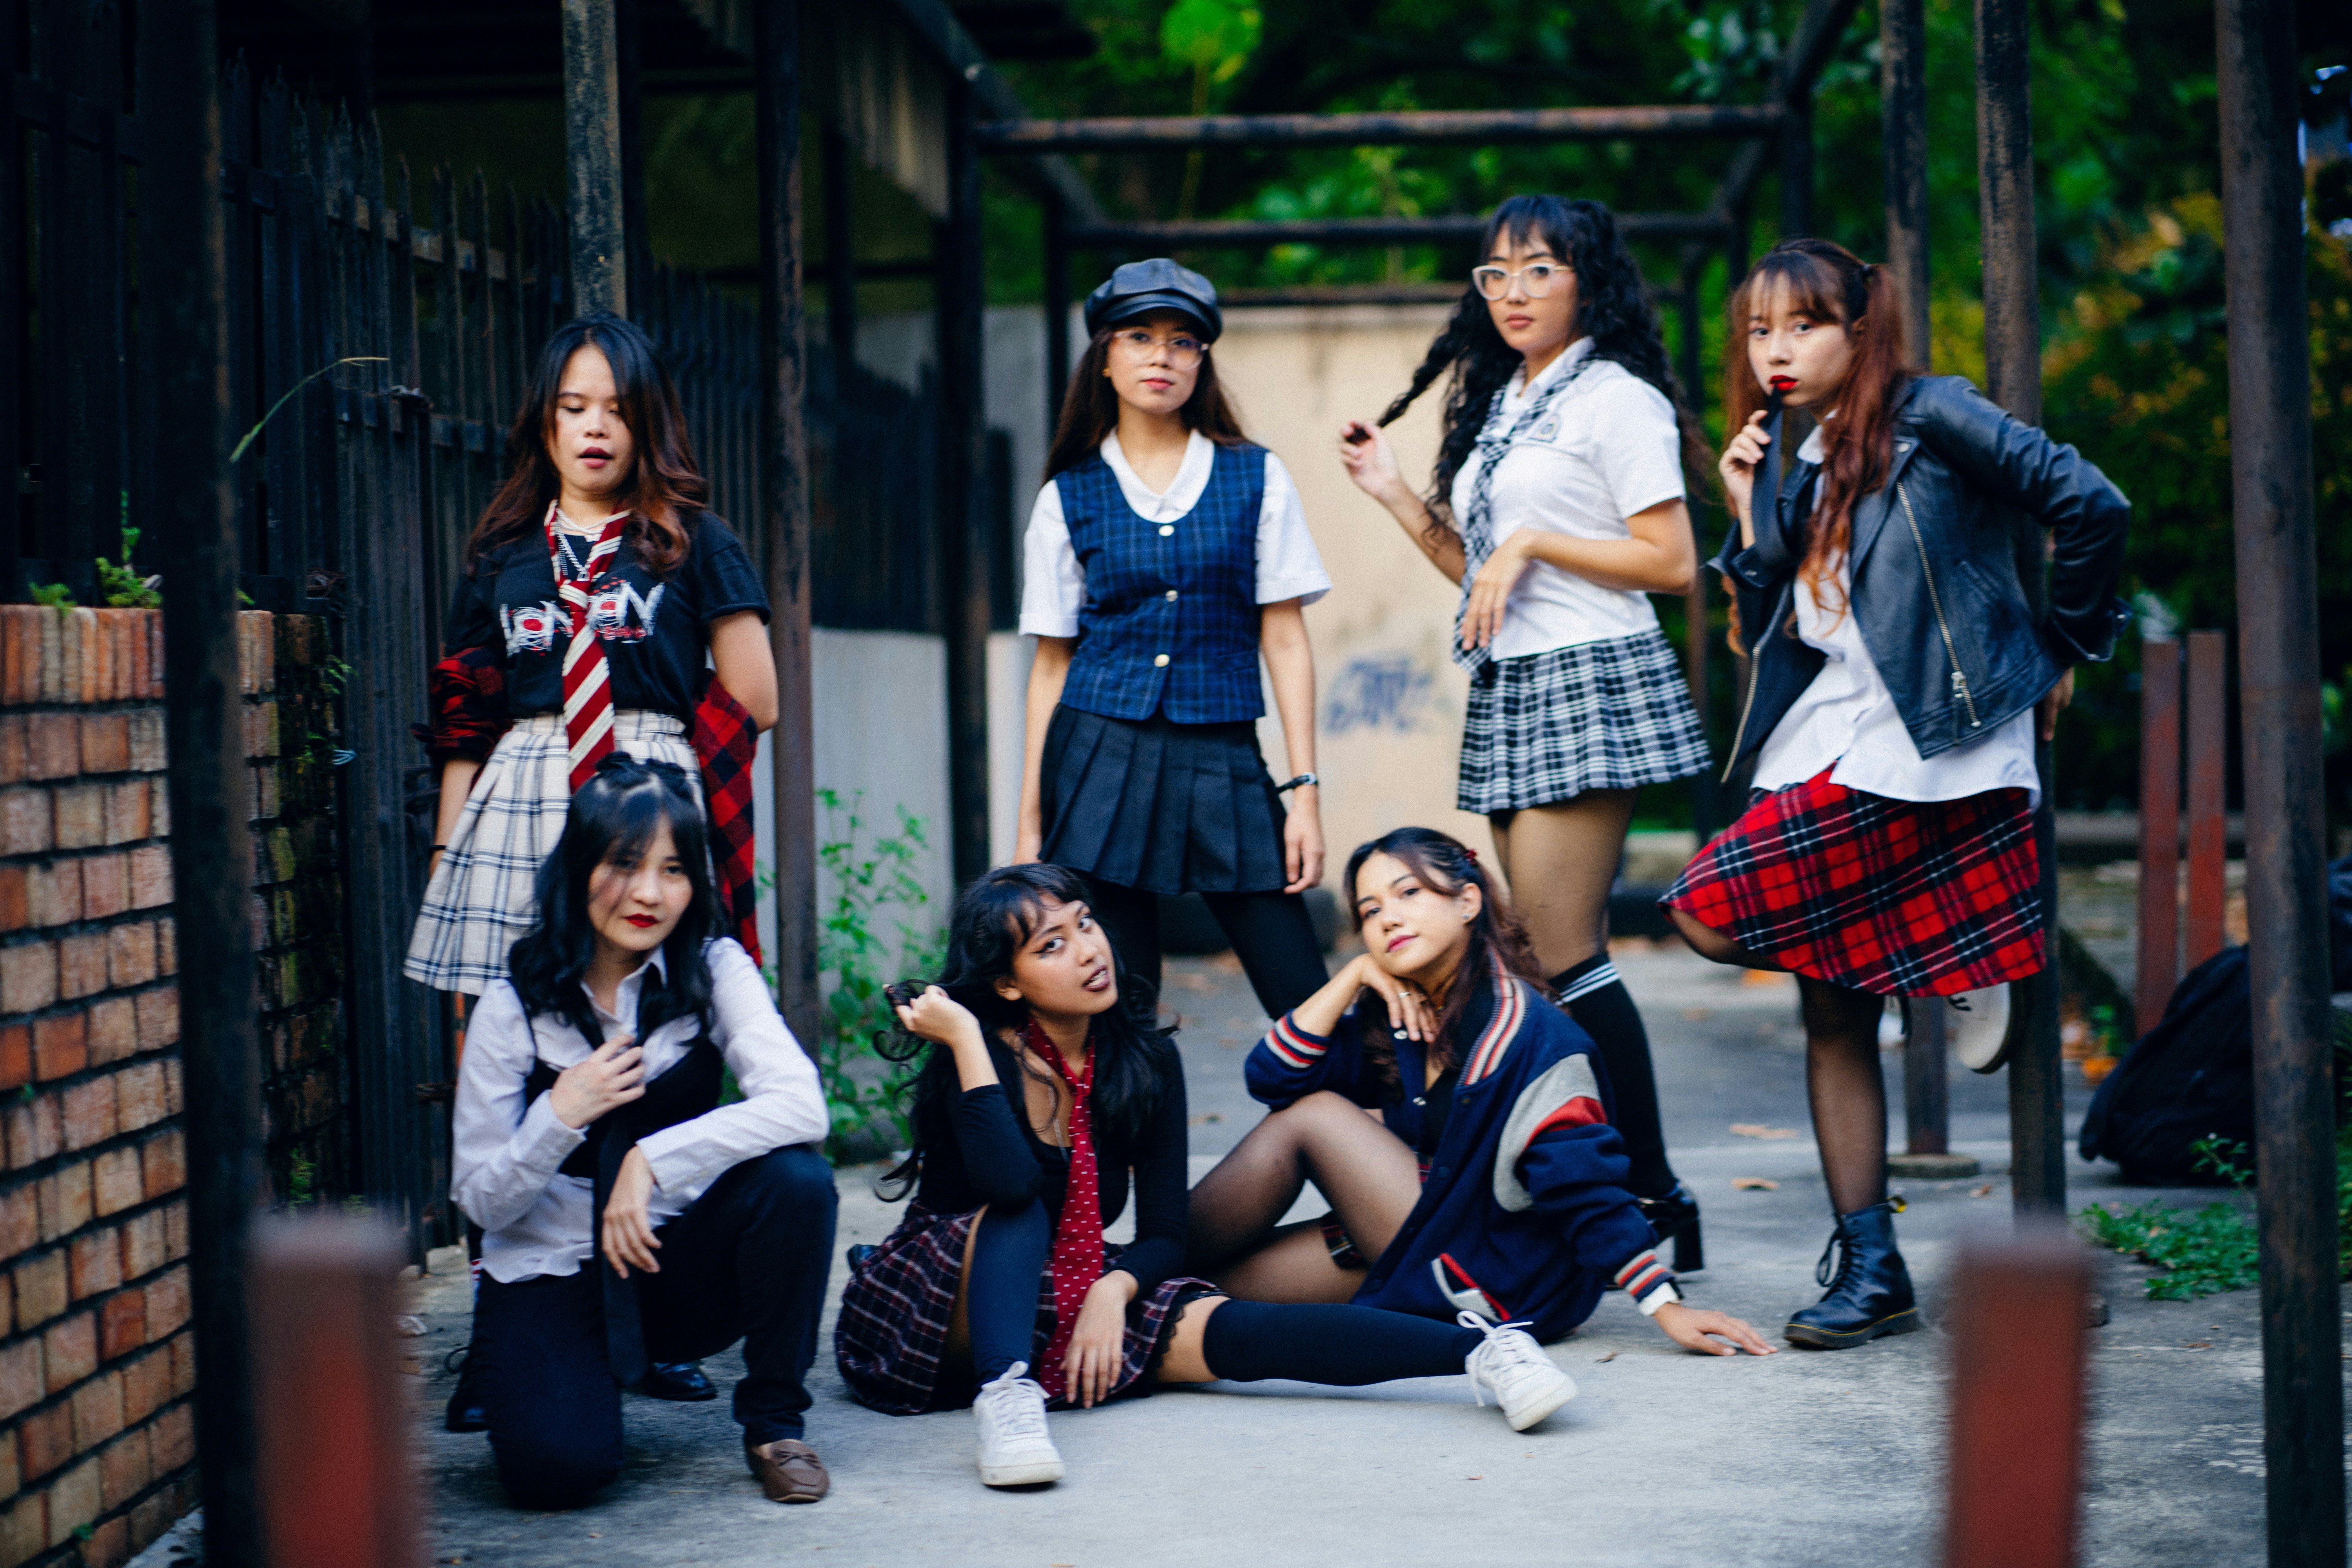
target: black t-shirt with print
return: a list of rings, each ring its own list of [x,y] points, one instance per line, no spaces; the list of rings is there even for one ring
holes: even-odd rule
[[[770,609],[762,581],[739,538],[723,520],[708,513],[688,513],[683,520],[690,542],[687,556],[667,578],[656,577],[625,543],[590,593],[588,615],[603,638],[615,709],[657,711],[689,721],[705,688],[710,621],[748,609],[767,618]],[[562,661],[569,633],[542,528],[484,554],[455,595],[445,634],[446,653],[488,646],[503,650],[509,710],[512,717],[562,711]]]

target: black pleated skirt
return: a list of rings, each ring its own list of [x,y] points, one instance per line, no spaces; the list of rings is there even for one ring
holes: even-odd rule
[[[1060,706],[1050,722],[1041,760],[1042,859],[1087,873],[1110,883],[1162,893],[1276,891],[1286,885],[1283,826],[1286,813],[1257,747],[1254,721],[1184,725],[1160,716],[1134,722]]]

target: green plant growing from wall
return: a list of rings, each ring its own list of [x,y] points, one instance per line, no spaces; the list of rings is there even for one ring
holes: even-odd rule
[[[825,1001],[816,1059],[832,1123],[828,1151],[839,1156],[851,1134],[878,1131],[896,1145],[907,1135],[906,1110],[914,1075],[903,1065],[884,1060],[874,1047],[896,1024],[881,987],[898,975],[885,968],[895,953],[908,973],[930,973],[944,954],[943,932],[928,915],[930,900],[916,873],[916,860],[929,847],[921,820],[899,807],[897,832],[864,842],[867,824],[860,813],[862,794],[845,803],[837,792],[821,788],[816,796],[824,818],[818,861],[836,889],[818,929],[818,966]]]

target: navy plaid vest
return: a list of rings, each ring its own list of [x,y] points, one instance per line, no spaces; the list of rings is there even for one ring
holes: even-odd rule
[[[1086,585],[1079,635],[1060,700],[1071,708],[1120,720],[1143,721],[1160,710],[1180,724],[1253,721],[1264,713],[1259,663],[1259,607],[1255,601],[1256,542],[1265,480],[1265,449],[1219,445],[1208,484],[1192,512],[1170,525],[1149,522],[1128,505],[1114,474],[1099,453],[1056,477],[1064,514]]]

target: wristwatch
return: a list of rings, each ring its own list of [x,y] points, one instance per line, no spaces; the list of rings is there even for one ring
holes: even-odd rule
[[[1288,781],[1277,786],[1277,793],[1286,793],[1302,785],[1316,784],[1319,784],[1318,776],[1312,772],[1301,773]]]

